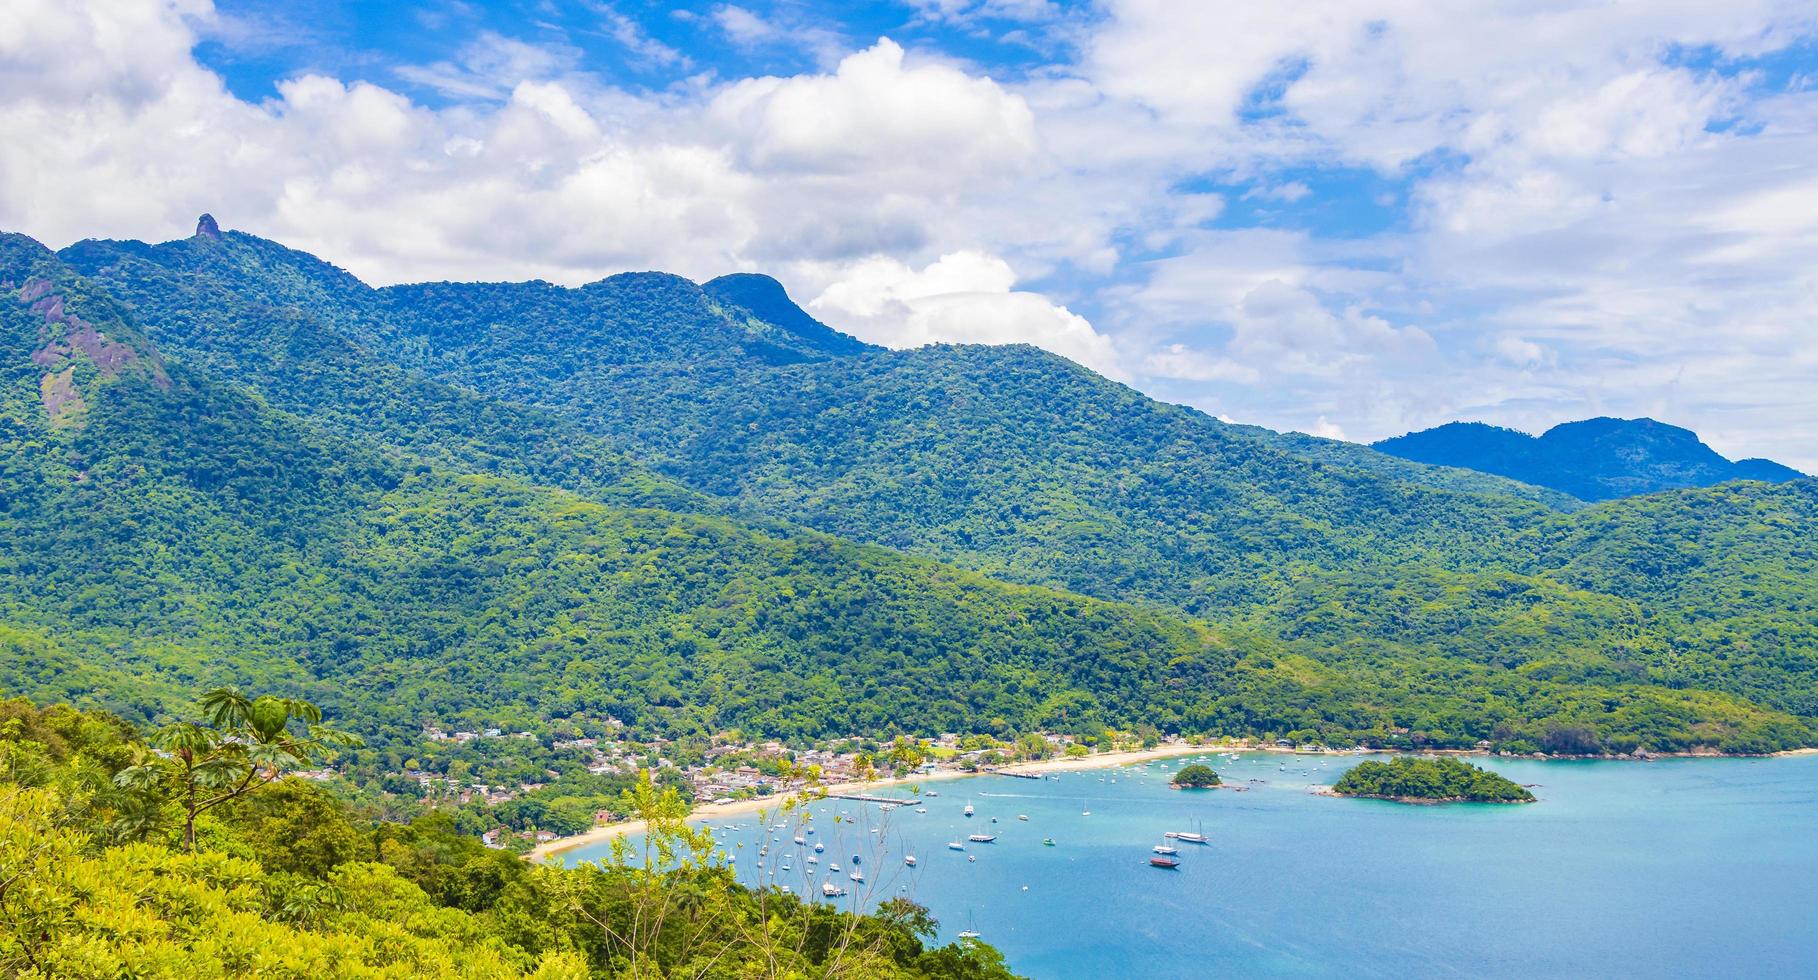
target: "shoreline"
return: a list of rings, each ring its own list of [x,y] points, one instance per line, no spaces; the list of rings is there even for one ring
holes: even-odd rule
[[[1218,744],[1199,745],[1171,744],[1149,749],[1095,754],[1076,758],[1064,757],[998,766],[989,771],[943,770],[929,774],[833,784],[814,790],[811,795],[873,792],[902,786],[1000,774],[1027,775],[1113,767],[1187,755],[1245,753],[1333,756],[1390,754],[1480,756],[1497,759],[1502,757],[1483,749],[1436,749],[1417,752],[1366,748],[1340,748],[1306,752],[1294,747]],[[596,826],[580,833],[538,844],[522,856],[535,864],[576,849],[643,830],[643,822],[634,820]],[[806,790],[728,802],[695,805],[686,818],[688,824],[779,808],[785,801],[811,792]],[[1535,761],[1646,761],[1671,758],[1707,758],[1724,759],[1769,758],[1818,755],[1818,746],[1780,751],[1763,755],[1728,755],[1712,752],[1652,753],[1641,759],[1611,755],[1589,756],[1507,757]],[[1228,785],[1217,787],[1241,791],[1243,787]]]
[[[775,809],[791,798],[805,795],[867,793],[903,786],[995,775],[1031,775],[1086,769],[1107,768],[1180,756],[1243,751],[1284,751],[1288,750],[1207,745],[1199,746],[1180,744],[1160,746],[1150,749],[1096,754],[1077,758],[1058,758],[998,766],[989,771],[942,770],[929,774],[832,784],[812,790],[739,800],[724,804],[708,803],[695,806],[685,819],[690,823]],[[572,850],[641,831],[644,822],[633,820],[597,826],[581,833],[538,844],[523,855],[526,860],[540,862]]]

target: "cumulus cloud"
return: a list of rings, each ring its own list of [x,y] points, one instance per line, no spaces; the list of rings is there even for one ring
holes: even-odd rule
[[[1067,21],[1062,59],[1007,77],[890,37],[852,49],[833,31],[728,2],[698,18],[736,46],[807,45],[823,68],[791,76],[721,79],[706,70],[655,90],[615,86],[568,44],[482,33],[444,58],[361,81],[301,71],[261,102],[238,98],[191,53],[200,36],[232,36],[205,0],[13,0],[0,8],[0,125],[18,137],[0,145],[0,224],[60,244],[88,235],[157,239],[184,232],[197,212],[319,253],[372,280],[540,277],[576,283],[630,268],[662,268],[700,279],[738,268],[775,272],[832,324],[896,346],[938,341],[1031,341],[1169,396],[1250,422],[1373,438],[1464,416],[1536,429],[1588,413],[1668,413],[1732,454],[1770,454],[1818,470],[1817,285],[1818,92],[1748,62],[1818,38],[1818,8],[1800,0],[1596,2],[1321,0],[1293,3],[1106,0],[1083,18],[1042,0],[928,0],[918,20],[979,37],[1013,22]],[[1394,215],[1383,230],[1330,235],[1295,229],[1295,216],[1343,198],[1327,171],[1368,171]],[[689,54],[655,42],[621,6],[599,5],[599,29],[643,72],[690,73]],[[1271,227],[1243,227],[1224,205],[1241,197],[1265,202]]]
[[[993,82],[942,64],[906,66],[904,49],[886,37],[868,49],[845,58],[831,75],[752,79],[737,83],[718,95],[709,110],[713,120],[733,135],[744,162],[756,170],[865,175],[899,184],[950,186],[958,180],[998,182],[1014,175],[1036,150],[1033,115],[1024,101]]]
[[[1112,343],[1084,318],[1036,293],[1015,290],[1016,276],[1009,264],[1000,257],[972,251],[951,253],[920,269],[886,258],[868,259],[843,270],[809,304],[810,311],[843,325],[863,339],[897,348],[939,343],[1033,344],[1114,377],[1125,376]]]

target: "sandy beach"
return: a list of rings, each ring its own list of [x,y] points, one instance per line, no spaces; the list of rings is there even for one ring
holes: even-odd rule
[[[1151,749],[1103,753],[1074,758],[1060,757],[1046,760],[1001,766],[990,772],[972,772],[949,770],[900,778],[888,777],[869,781],[832,784],[819,788],[830,794],[859,793],[871,794],[899,787],[1006,773],[1033,774],[1105,768],[1148,762],[1178,756],[1220,752],[1287,751],[1279,749],[1210,744],[1206,745],[1168,744]],[[625,821],[595,827],[582,833],[539,844],[525,855],[527,860],[540,861],[576,848],[639,832],[643,829],[643,821]],[[791,795],[786,794],[720,803],[699,804],[691,811],[688,819],[690,823],[778,809]]]

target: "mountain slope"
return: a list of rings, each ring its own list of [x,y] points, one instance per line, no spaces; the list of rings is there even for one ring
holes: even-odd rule
[[[111,294],[153,331],[161,348],[252,391],[273,406],[303,416],[345,437],[372,441],[464,471],[517,477],[604,499],[685,509],[713,509],[708,501],[639,467],[616,448],[552,413],[506,403],[423,377],[382,348],[383,322],[376,293],[338,268],[263,240],[228,232],[148,246],[131,242],[84,241],[58,256]]]
[[[627,436],[652,454],[659,470],[697,489],[839,535],[929,554],[1022,581],[1047,583],[1110,598],[1162,601],[1200,615],[1263,601],[1309,567],[1366,567],[1435,554],[1459,563],[1545,516],[1545,507],[1509,498],[1448,492],[1301,459],[1190,409],[1157,403],[1056,356],[1028,347],[940,347],[848,358],[745,377],[739,387],[679,405],[651,392]]]
[[[230,232],[161,246],[86,242],[63,253],[99,278],[57,267],[61,289],[119,321],[95,332],[130,339],[143,370],[70,374],[85,407],[79,424],[56,422],[45,401],[41,296],[14,307],[6,431],[14,433],[0,542],[0,681],[45,696],[96,688],[145,712],[163,691],[229,677],[300,687],[396,733],[429,716],[495,720],[610,711],[667,732],[738,726],[779,734],[1154,723],[1183,731],[1297,732],[1391,744],[1535,744],[1557,725],[1660,747],[1802,745],[1809,716],[1805,607],[1777,596],[1815,581],[1798,554],[1816,519],[1797,499],[1700,491],[1736,530],[1720,549],[1627,500],[1568,514],[1516,497],[1468,491],[1500,480],[1227,424],[1141,395],[1030,347],[834,352],[840,341],[764,319],[791,317],[760,281],[754,297],[659,276],[616,277],[577,291],[535,284],[367,288],[330,265]],[[1623,578],[1656,547],[1695,554],[1703,573],[1663,592]],[[803,524],[1072,593],[1015,584],[801,529]],[[1747,670],[1724,671],[1720,645],[1732,620],[1756,638]],[[601,475],[561,462],[570,441]]]
[[[577,429],[636,456],[694,490],[733,500],[752,519],[780,518],[843,536],[906,549],[1022,581],[1056,585],[1108,598],[1157,600],[1198,613],[1264,600],[1300,567],[1364,567],[1433,549],[1462,562],[1478,544],[1503,537],[1544,513],[1510,496],[1563,505],[1565,498],[1497,478],[1407,463],[1357,447],[1230,426],[1192,410],[1162,404],[1032,348],[941,348],[887,353],[816,324],[767,276],[727,276],[701,287],[657,274],[617,276],[574,290],[549,285],[440,283],[373,290],[318,259],[230,231],[158,246],[85,241],[63,255],[125,296],[163,341],[217,365],[286,409],[319,412],[320,364],[305,385],[263,366],[275,344],[240,324],[275,317],[309,323],[312,338],[338,330],[356,350],[340,389],[444,385],[525,414],[552,437],[527,447],[515,469],[488,443],[475,470],[519,475],[597,495],[599,490],[548,467],[546,445],[587,446]],[[369,426],[367,406],[390,399],[360,392],[326,399],[330,410],[362,406],[343,431]]]
[[[1384,453],[1424,463],[1468,468],[1559,490],[1584,500],[1597,501],[1673,489],[1708,486],[1739,479],[1781,482],[1803,478],[1804,474],[1769,460],[1753,459],[1731,462],[1707,447],[1691,431],[1648,419],[1598,418],[1558,425],[1537,437],[1480,423],[1455,423],[1378,442],[1372,446]]]
[[[733,725],[786,736],[908,728],[1075,726],[1202,717],[1232,692],[1224,679],[1249,643],[1165,616],[1046,590],[1017,588],[811,533],[779,539],[722,519],[610,506],[497,478],[453,475],[360,450],[158,354],[105,295],[30,243],[8,240],[0,275],[21,299],[5,306],[6,431],[14,436],[0,487],[0,679],[17,692],[104,702],[144,717],[164,691],[229,681],[302,690],[379,731],[412,732],[427,719],[478,712],[492,718],[609,712],[657,730],[710,731]],[[76,322],[95,335],[100,364],[157,366],[75,377],[85,408],[75,421],[55,402],[35,399],[43,373],[64,370],[32,359],[64,339],[52,329]]]

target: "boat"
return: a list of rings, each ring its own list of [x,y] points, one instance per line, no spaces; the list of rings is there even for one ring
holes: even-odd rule
[[[1210,838],[1203,834],[1203,825],[1200,830],[1192,832],[1167,832],[1162,835],[1166,838],[1192,844],[1205,845],[1210,843]]]
[[[806,862],[811,865],[818,863],[818,859],[815,855],[810,855],[806,858]]]
[[[1181,863],[1175,858],[1170,856],[1158,855],[1150,858],[1149,864],[1153,867],[1167,869],[1177,869]]]
[[[852,865],[856,867],[861,863],[860,855],[854,854],[851,861]]]
[[[968,862],[976,862],[977,858],[976,855],[968,855]]]
[[[796,836],[793,840],[794,844],[801,846],[806,844],[805,838],[802,836]]]
[[[1174,847],[1165,845],[1157,845],[1152,848],[1153,853],[1170,856],[1179,854],[1178,849]]]
[[[814,846],[814,850],[816,853],[820,853],[824,852],[824,845],[817,842]]]
[[[841,871],[841,867],[835,862],[829,864],[829,871],[836,873]]]
[[[965,850],[964,845],[958,842],[948,842],[947,846],[949,850],[961,851]]]
[[[1020,821],[1027,822],[1029,819],[1028,815],[1024,814],[1019,814],[1017,818]]]
[[[865,879],[862,871],[855,870],[848,875],[849,879],[855,882],[862,883]]]
[[[811,825],[804,830],[804,835],[811,835],[815,834],[815,830]]]
[[[995,835],[981,834],[973,834],[968,838],[971,842],[978,843],[990,843],[996,840]]]
[[[1050,837],[1042,839],[1042,845],[1051,847],[1056,846],[1054,839]]]
[[[917,865],[917,858],[913,855],[905,855],[904,860],[905,866],[914,867]]]
[[[916,808],[916,812],[919,814],[926,814],[928,811],[925,806],[921,806]]]
[[[922,794],[926,797],[931,798],[940,797],[938,791],[930,790]]]
[[[843,888],[830,881],[824,881],[821,890],[824,897],[838,897],[843,896],[847,893]]]
[[[964,807],[963,814],[966,817],[972,817],[975,812],[973,805],[969,803]]]

